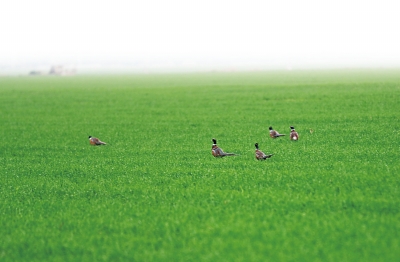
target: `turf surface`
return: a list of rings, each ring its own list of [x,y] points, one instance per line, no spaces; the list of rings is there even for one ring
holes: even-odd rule
[[[0,77],[0,180],[0,261],[341,261],[397,261],[400,256],[400,164],[399,160],[400,138],[400,70],[376,70],[302,71],[278,72],[173,74],[57,77]],[[292,143],[287,136],[274,140],[267,135],[270,124],[281,133],[289,134],[291,124],[299,132],[300,140]],[[241,155],[217,159],[211,155],[211,138],[216,138],[221,148]],[[254,142],[259,142],[261,151],[275,155],[266,161],[256,161],[254,155]],[[89,146],[88,135],[96,136],[109,144],[99,147]]]

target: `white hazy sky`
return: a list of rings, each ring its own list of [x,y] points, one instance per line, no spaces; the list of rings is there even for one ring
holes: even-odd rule
[[[8,65],[14,66],[22,64],[108,64],[159,65],[168,67],[191,66],[209,67],[218,66],[268,67],[329,66],[368,66],[372,67],[391,66],[400,66],[400,0],[213,0],[76,0],[13,0],[0,2],[0,64],[3,68]]]

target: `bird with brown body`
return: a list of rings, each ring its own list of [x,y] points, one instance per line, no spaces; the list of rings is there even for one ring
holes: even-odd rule
[[[258,143],[255,143],[255,149],[256,147],[255,154],[255,158],[258,160],[264,160],[268,158],[272,157],[273,154],[268,154],[268,155],[263,152],[260,149],[259,151],[259,147]]]
[[[105,144],[107,143],[103,142],[97,138],[95,137],[89,136],[89,141],[91,145],[96,145],[94,146],[99,145],[107,145]]]
[[[212,139],[213,143],[212,148],[212,155],[215,157],[233,156],[236,156],[236,154],[232,153],[225,153],[222,149],[217,146],[217,142],[216,139]]]
[[[297,141],[299,139],[299,135],[298,134],[293,126],[289,127],[291,128],[290,136],[290,140],[295,141]]]
[[[281,136],[285,136],[285,134],[280,134],[270,126],[269,129],[271,139],[272,138],[276,138]]]

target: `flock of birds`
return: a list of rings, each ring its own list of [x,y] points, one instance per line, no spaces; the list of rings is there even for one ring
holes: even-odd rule
[[[216,157],[235,156],[238,154],[232,153],[228,153],[224,152],[221,148],[219,148],[217,144],[217,140],[214,138],[212,139],[213,143],[211,151],[213,156]],[[255,143],[255,158],[258,160],[264,160],[273,156],[273,154],[266,154],[259,149],[259,147],[258,143]],[[106,145],[106,143],[95,137],[89,136],[89,142],[90,144],[95,146],[102,145]],[[290,136],[290,140],[295,141],[299,140],[299,136],[298,134],[293,126],[291,126]],[[270,136],[270,137],[275,139],[276,138],[283,136],[285,136],[285,134],[281,134],[279,133],[270,126],[269,128]]]
[[[212,139],[213,143],[211,152],[214,157],[218,157],[233,156],[238,155],[234,153],[228,153],[224,152],[221,148],[218,147],[216,139]],[[259,147],[258,143],[255,143],[255,158],[258,160],[264,160],[273,156],[273,154],[266,154],[259,149]],[[275,139],[282,136],[285,136],[285,134],[281,134],[275,130],[274,130],[271,125],[269,128],[270,132],[270,137]],[[298,141],[299,137],[298,133],[297,132],[293,126],[291,126],[290,139],[290,140],[294,141]]]

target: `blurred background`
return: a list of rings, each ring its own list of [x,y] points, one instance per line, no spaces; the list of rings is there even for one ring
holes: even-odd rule
[[[118,0],[73,0],[65,1],[43,0],[12,0],[0,4],[0,75],[19,74],[58,74],[65,75],[90,72],[174,72],[209,71],[264,70],[285,70],[331,68],[375,68],[400,67],[400,0],[333,0],[322,1],[316,0],[288,1],[250,0],[243,1],[213,0],[190,1],[184,0],[154,0],[140,1]]]

